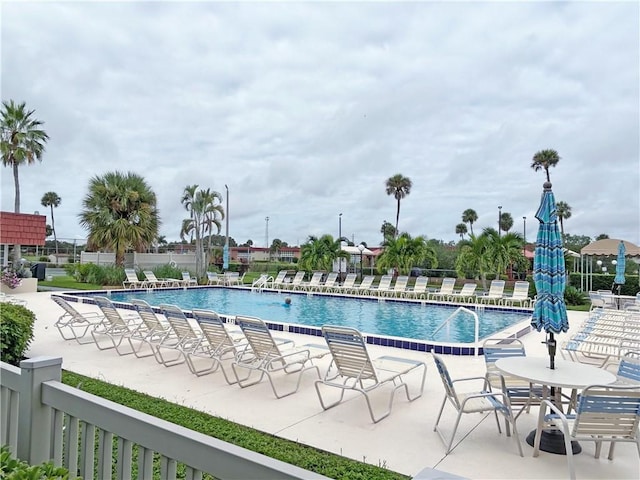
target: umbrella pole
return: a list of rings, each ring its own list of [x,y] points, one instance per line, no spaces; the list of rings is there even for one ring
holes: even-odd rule
[[[549,332],[549,337],[547,341],[548,350],[550,358],[550,369],[555,369],[555,361],[556,347],[556,343],[553,332]]]

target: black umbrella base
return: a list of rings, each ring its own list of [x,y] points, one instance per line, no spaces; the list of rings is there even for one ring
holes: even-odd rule
[[[559,431],[549,431],[543,430],[541,434],[540,450],[550,453],[561,455],[566,455],[566,452],[563,433]],[[526,438],[526,443],[533,447],[534,445],[536,430],[532,430]],[[578,454],[583,450],[577,441],[572,441],[571,443],[573,455]]]

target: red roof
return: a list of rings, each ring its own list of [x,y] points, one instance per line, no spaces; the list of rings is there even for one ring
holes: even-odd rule
[[[0,244],[6,244],[11,245],[16,244],[30,246],[42,246],[45,244],[46,232],[46,216],[42,215],[26,214],[7,212],[0,212]]]

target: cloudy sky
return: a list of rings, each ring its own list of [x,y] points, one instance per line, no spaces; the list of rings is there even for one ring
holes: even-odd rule
[[[188,214],[179,202],[184,187],[193,183],[225,194],[225,183],[229,189],[230,236],[240,243],[250,239],[259,247],[276,237],[295,246],[311,235],[338,234],[340,212],[343,236],[379,245],[383,220],[395,223],[396,201],[385,193],[385,179],[399,172],[413,181],[411,193],[401,204],[399,230],[447,241],[459,239],[454,230],[464,209],[474,208],[479,216],[476,232],[489,225],[497,229],[498,205],[515,219],[514,230],[522,233],[525,215],[529,240],[538,232],[535,216],[545,176],[529,168],[535,151],[556,148],[562,160],[550,173],[556,200],[569,203],[574,215],[564,223],[567,234],[595,236],[604,233],[640,244],[640,53],[639,2],[242,2],[3,2],[1,6],[1,99],[26,103],[44,123],[50,139],[42,162],[20,168],[22,212],[50,213],[39,202],[45,191],[56,191],[63,200],[54,215],[59,239],[86,238],[77,218],[91,177],[117,170],[141,174],[157,194],[162,223],[161,232],[169,240],[178,240],[181,221]],[[10,167],[1,168],[1,210],[13,211],[14,189]]]

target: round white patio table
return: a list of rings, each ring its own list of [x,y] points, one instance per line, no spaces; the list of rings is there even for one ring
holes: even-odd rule
[[[520,378],[534,384],[543,385],[543,399],[550,399],[549,386],[554,390],[553,400],[555,404],[561,407],[560,392],[561,388],[569,388],[573,390],[580,390],[590,385],[607,385],[613,383],[617,377],[612,373],[592,365],[560,360],[555,360],[555,369],[551,370],[549,357],[520,357],[508,357],[497,360],[495,364],[496,368],[506,374]],[[543,431],[540,445],[540,449],[549,453],[566,454],[564,444],[563,434],[558,432]],[[536,430],[532,430],[525,441],[533,447],[534,443]],[[581,448],[577,442],[572,442],[573,454],[580,453]],[[542,424],[543,420],[541,407],[538,424]]]

